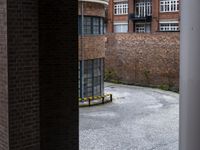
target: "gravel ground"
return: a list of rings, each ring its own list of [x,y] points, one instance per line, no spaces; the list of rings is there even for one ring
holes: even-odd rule
[[[113,102],[104,105],[82,108],[80,108],[79,121],[79,136],[80,134],[79,140],[80,150],[178,150],[179,106],[179,94],[162,90],[156,89],[131,86],[116,84],[105,83],[105,93],[113,93]]]

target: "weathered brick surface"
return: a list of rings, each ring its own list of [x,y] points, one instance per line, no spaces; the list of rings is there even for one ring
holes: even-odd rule
[[[85,60],[90,59],[100,58],[104,58],[105,56],[105,43],[107,38],[103,35],[93,35],[89,36],[84,36],[83,38],[79,37],[79,59],[81,59],[82,54],[82,50],[83,48],[84,58]]]
[[[168,85],[172,87],[178,88],[179,84],[179,33],[168,33],[140,34],[134,33],[130,34],[129,33],[125,34],[107,34],[108,40],[106,46],[106,51],[105,64],[106,70],[111,70],[109,71],[115,72],[116,76],[115,79],[125,83],[132,84],[149,85],[153,86],[162,85]]]
[[[102,4],[91,2],[83,2],[83,5],[84,15],[89,16],[94,16],[105,17],[105,8],[103,7],[106,7]],[[81,2],[79,2],[78,9],[78,14],[81,15],[81,9],[82,5],[81,7]]]
[[[0,0],[0,150],[8,150],[8,109],[8,78],[7,61],[7,29],[6,25],[7,23],[6,19],[7,14],[6,7],[6,1],[4,0]]]

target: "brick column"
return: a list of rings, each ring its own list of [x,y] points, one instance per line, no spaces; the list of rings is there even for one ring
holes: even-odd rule
[[[78,89],[76,85],[77,81],[77,63],[78,51],[76,40],[78,39],[72,34],[77,31],[74,25],[77,21],[77,15],[72,13],[77,6],[77,2],[72,2],[64,0],[39,0],[0,0],[0,150],[55,150],[78,149],[78,119],[78,106],[77,97],[72,93],[76,93]],[[68,18],[76,18],[71,20]],[[75,83],[74,85],[69,83]]]
[[[128,0],[128,14],[130,14],[134,13],[134,0]],[[133,21],[129,19],[128,22],[128,32],[132,33],[133,31],[134,33],[134,26]]]
[[[113,28],[113,24],[114,18],[113,19],[114,12],[113,11],[114,7],[113,4],[113,0],[109,0],[108,11],[108,21],[107,28],[107,32],[110,33],[114,32]]]
[[[158,28],[159,22],[159,11],[160,13],[159,1],[157,0],[152,0],[152,21],[151,32],[154,32],[159,31],[159,26]]]

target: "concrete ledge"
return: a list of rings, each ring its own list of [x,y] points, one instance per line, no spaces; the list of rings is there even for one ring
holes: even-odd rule
[[[78,0],[80,1],[87,2],[91,2],[103,4],[108,5],[108,2],[110,1],[106,0]]]

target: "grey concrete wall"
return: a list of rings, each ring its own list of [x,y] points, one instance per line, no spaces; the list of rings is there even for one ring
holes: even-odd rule
[[[7,19],[6,0],[0,0],[0,149],[3,150],[7,150],[8,148],[8,79],[7,56]]]
[[[189,0],[181,0],[181,36],[180,71],[180,145],[179,150],[200,150],[200,141],[199,143],[200,136],[200,116],[199,118],[200,110],[199,108],[200,104],[200,92],[199,88],[200,84],[200,42],[199,43],[200,35],[200,25],[199,27],[200,18],[199,20],[200,8],[199,10],[200,1],[193,0],[187,1]]]

